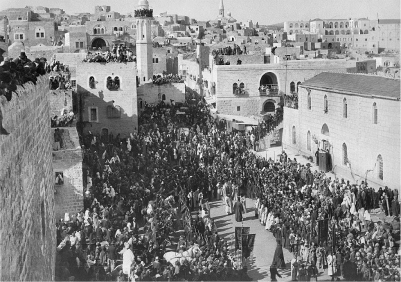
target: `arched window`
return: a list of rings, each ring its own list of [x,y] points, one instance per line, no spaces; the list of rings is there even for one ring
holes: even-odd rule
[[[293,24],[291,22],[289,26],[291,28],[293,28]]]
[[[363,30],[362,29],[358,32],[361,34],[363,34]]]
[[[376,167],[377,165],[377,177],[382,180],[383,180],[383,159],[381,155],[378,155],[377,160]]]
[[[346,118],[347,118],[347,101],[345,97],[343,100],[343,117]]]
[[[166,99],[166,95],[164,94],[162,94],[162,101],[165,101]]]
[[[239,84],[235,83],[233,85],[233,94],[237,94],[238,85]]]
[[[332,29],[329,33],[329,35],[334,35],[334,31]]]
[[[118,90],[120,86],[120,82],[118,77],[113,78],[109,76],[107,79],[107,81],[106,85],[107,89],[112,90],[110,91]]]
[[[334,24],[334,28],[336,28],[337,30],[338,26],[338,22],[335,22]]]
[[[328,30],[325,30],[325,35],[329,35],[329,34]]]
[[[96,83],[95,84],[95,79],[92,75],[89,79],[89,86],[91,89],[95,89]]]
[[[114,79],[114,90],[118,90],[120,87],[120,81],[118,76],[117,75]]]
[[[345,35],[345,31],[343,30],[342,29],[340,33],[342,34],[340,35]]]
[[[245,90],[244,91],[245,86],[244,83],[240,83],[240,90],[241,94],[243,94]]]
[[[345,166],[348,162],[347,146],[345,143],[343,143],[342,148],[343,166],[344,164]]]
[[[123,31],[123,28],[121,27],[119,27],[119,31]]]
[[[349,31],[348,29],[346,32],[347,35],[350,35],[351,33],[350,29]]]
[[[311,151],[311,135],[309,130],[307,133],[307,150],[310,151]]]
[[[343,28],[344,27],[344,23],[342,22],[340,22],[340,28]]]
[[[296,91],[298,94],[299,90],[299,86],[301,83],[302,82],[298,82],[297,85]]]
[[[101,28],[101,34],[104,34],[105,33],[105,29],[103,28]]]
[[[324,97],[324,113],[328,113],[328,99],[326,94]]]
[[[118,28],[116,27],[113,28],[114,31],[118,31]]]
[[[310,91],[308,91],[308,110],[312,110],[312,98],[310,94]]]
[[[290,35],[293,34],[293,30],[290,30],[289,33]]]
[[[97,34],[97,30],[98,29],[94,28],[93,33],[96,34]]]
[[[294,27],[297,28],[299,27],[298,23],[295,23]]]
[[[295,93],[295,82],[291,82],[290,85],[290,93]]]
[[[339,30],[336,30],[335,33],[335,35],[339,35],[340,34]]]
[[[300,28],[303,28],[304,26],[302,22],[300,25]]]
[[[292,128],[292,144],[296,144],[296,129],[294,125]]]
[[[330,22],[329,24],[329,28],[333,28],[333,22]]]
[[[373,112],[373,124],[377,124],[378,122],[378,111],[376,103],[374,101],[373,106],[373,110],[372,108]]]

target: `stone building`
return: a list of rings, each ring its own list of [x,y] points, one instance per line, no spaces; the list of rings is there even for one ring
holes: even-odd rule
[[[0,96],[0,114],[4,128],[8,131],[9,135],[0,135],[0,236],[1,240],[0,249],[0,281],[54,281],[55,273],[56,236],[54,210],[54,178],[52,162],[51,130],[50,125],[50,109],[48,97],[49,87],[48,76],[38,77],[36,85],[29,83],[24,84],[24,87],[19,86],[11,101],[7,102],[4,96]]]
[[[82,100],[83,107],[82,112],[82,121],[85,123],[84,132],[98,133],[104,135],[112,133],[115,134],[120,133],[122,137],[127,137],[131,133],[137,130],[138,126],[137,97],[136,76],[137,78],[136,63],[132,62],[126,63],[98,63],[78,62],[76,72],[76,81],[78,94]]]
[[[259,64],[237,65],[217,65],[213,67],[211,84],[215,83],[215,97],[217,109],[219,113],[245,116],[258,115],[274,112],[282,98],[283,94],[297,93],[299,89],[298,86],[304,81],[324,71],[330,70],[346,72],[347,67],[354,67],[355,62],[342,60],[290,60],[275,64]],[[268,90],[260,90],[264,87],[270,88]]]
[[[331,156],[333,172],[341,177],[361,181],[366,180],[379,186],[400,189],[400,85],[399,80],[364,74],[348,74],[323,72],[304,82],[299,86],[298,109],[284,107],[283,142],[286,147],[295,149],[301,155],[311,156],[315,159],[316,148],[326,148]]]

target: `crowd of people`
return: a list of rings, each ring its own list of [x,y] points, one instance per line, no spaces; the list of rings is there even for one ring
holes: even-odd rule
[[[278,90],[279,90],[277,85],[260,85],[259,89],[258,89],[261,94],[264,93],[262,94],[266,94],[268,95],[269,93],[273,93],[277,95],[278,94]]]
[[[239,55],[246,54],[246,48],[245,44],[243,50],[240,49],[242,48],[238,45],[234,44],[234,46],[233,47],[229,46],[223,48],[219,48],[212,51],[213,56],[220,55]]]
[[[52,72],[50,73],[49,82],[49,89],[54,90],[67,90],[72,88],[71,82],[70,81],[71,75],[67,68],[66,72],[64,70],[56,72]]]
[[[0,63],[0,96],[4,96],[9,102],[12,98],[12,92],[16,91],[18,85],[22,85],[28,82],[36,83],[38,76],[43,75],[50,71],[51,67],[45,58],[36,58],[33,62],[26,56],[25,52],[21,52],[20,56],[14,59],[10,58],[4,58],[4,61]]]
[[[123,63],[132,62],[136,62],[136,58],[133,53],[133,51],[122,44],[118,45],[114,45],[111,50],[112,51],[108,50],[104,52],[101,51],[100,47],[98,51],[92,52],[88,52],[86,58],[82,61],[87,62],[99,62],[103,63],[116,62]]]
[[[332,179],[321,172],[312,172],[309,165],[302,165],[295,160],[288,159],[284,152],[280,162],[269,161],[260,174],[261,183],[256,203],[257,214],[261,223],[265,228],[273,233],[277,241],[277,248],[273,263],[274,267],[284,268],[285,264],[282,249],[286,248],[294,254],[291,264],[292,281],[307,281],[311,278],[316,277],[321,269],[327,269],[327,273],[334,280],[341,276],[348,281],[400,281],[399,262],[400,251],[397,242],[400,238],[400,232],[398,191],[387,188],[376,191],[363,181],[359,184],[352,184],[348,181]],[[372,222],[373,213],[381,208],[389,216],[394,216],[392,223],[382,221]],[[325,235],[320,229],[326,220],[328,229]]]
[[[215,224],[209,213],[208,201],[218,197],[217,182],[232,176],[234,166],[229,156],[241,157],[236,145],[230,140],[241,137],[219,130],[205,106],[188,107],[185,119],[176,114],[177,108],[160,104],[154,107],[147,105],[139,121],[139,132],[131,134],[129,138],[121,139],[119,135],[102,137],[90,134],[83,137],[84,161],[88,176],[85,203],[85,211],[57,223],[58,240],[57,279],[62,280],[70,279],[73,275],[75,280],[138,280],[142,281],[159,280],[248,280],[246,273],[232,255],[232,250],[223,239],[219,238]],[[177,252],[175,256],[181,258],[173,263],[167,259],[168,250]],[[184,231],[181,237],[175,236],[180,228]],[[191,212],[199,215],[192,219]],[[188,131],[181,130],[188,127]]]
[[[72,109],[68,110],[64,109],[61,114],[60,116],[56,115],[52,116],[51,121],[51,126],[52,128],[61,127],[69,127],[73,126],[74,123],[72,123],[76,120],[75,115]]]
[[[291,108],[298,109],[298,96],[297,94],[294,94],[290,95],[285,95],[284,100],[285,106]]]
[[[178,75],[174,74],[165,74],[161,75],[153,75],[152,81],[153,79],[153,84],[160,85],[172,83],[183,83],[184,81],[182,77]]]

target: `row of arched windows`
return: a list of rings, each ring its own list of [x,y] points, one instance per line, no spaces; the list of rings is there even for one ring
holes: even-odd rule
[[[374,102],[372,106],[372,122],[373,124],[377,124],[378,122],[378,111],[376,102]],[[343,101],[343,118],[348,118],[348,103],[346,98],[344,98]],[[329,109],[329,107],[328,98],[326,94],[324,97],[324,103],[323,105],[324,109],[324,113],[328,113]],[[307,101],[307,108],[308,110],[312,110],[312,106],[311,95],[310,91],[308,92]]]
[[[302,82],[297,82],[297,84],[294,84],[296,83],[292,81],[290,84],[290,93],[298,93],[299,87],[299,86],[301,83]]]
[[[112,90],[119,90],[120,88],[120,78],[117,76],[116,75],[113,79],[111,76],[108,76],[106,80],[106,85],[107,89]],[[89,88],[94,89],[96,88],[96,82],[94,77],[90,75],[89,80]]]
[[[308,24],[306,22],[305,24],[301,23],[302,24],[294,23],[296,24],[290,23],[289,26],[291,28],[299,28],[297,27],[302,28],[308,28]]]
[[[241,82],[239,85],[236,83],[233,84],[233,94],[237,95],[242,94],[244,94],[245,90],[245,84]]]

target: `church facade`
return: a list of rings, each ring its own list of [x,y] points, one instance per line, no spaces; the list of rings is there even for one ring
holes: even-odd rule
[[[366,180],[370,183],[375,183],[374,187],[382,187],[387,186],[392,189],[400,189],[400,95],[400,87],[399,80],[372,75],[363,74],[333,73],[324,72],[304,82],[299,87],[298,109],[284,107],[283,141],[284,147],[295,149],[301,155],[312,156],[315,162],[315,153],[318,149],[325,149],[330,154],[332,171],[344,178],[360,182]]]

